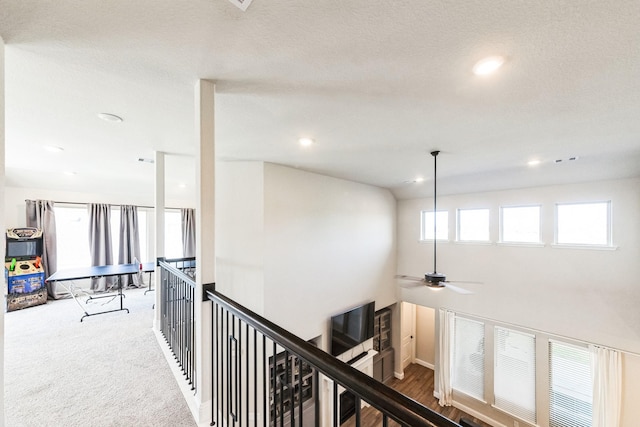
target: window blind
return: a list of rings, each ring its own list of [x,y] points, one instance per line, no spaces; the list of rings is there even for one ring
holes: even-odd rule
[[[536,424],[535,378],[536,374],[535,357],[535,336],[533,335],[500,327],[495,327],[494,388],[495,406],[500,409],[521,419]]]
[[[484,323],[461,317],[456,316],[454,324],[455,329],[454,336],[453,363],[453,372],[452,385],[453,389],[464,393],[480,400],[484,400]]]
[[[589,352],[587,348],[554,341],[550,341],[549,345],[550,405],[550,427],[592,427],[592,408],[593,394]]]

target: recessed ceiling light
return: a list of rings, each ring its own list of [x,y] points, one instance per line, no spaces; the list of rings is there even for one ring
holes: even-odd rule
[[[540,164],[541,162],[540,160],[536,159],[532,160],[531,159],[528,163],[529,166],[535,166]]]
[[[46,145],[42,147],[47,151],[52,152],[60,152],[64,151],[64,148],[57,146],[50,145]]]
[[[306,147],[311,146],[314,142],[314,140],[310,138],[304,137],[299,139],[298,141],[300,145]]]
[[[420,183],[424,181],[424,178],[422,177],[417,177],[415,180],[416,183]]]
[[[183,189],[187,187],[187,185],[185,183],[181,183],[177,186],[182,189]]]
[[[493,56],[482,59],[475,64],[473,68],[473,72],[475,75],[482,76],[490,75],[498,69],[504,64],[504,57],[500,56]]]
[[[123,118],[114,114],[108,113],[98,113],[97,115],[100,119],[111,122],[123,122]]]

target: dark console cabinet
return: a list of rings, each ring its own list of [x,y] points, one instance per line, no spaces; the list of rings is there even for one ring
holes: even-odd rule
[[[270,370],[269,388],[270,392],[271,426],[290,426],[291,418],[290,412],[293,407],[296,423],[300,418],[300,396],[302,399],[303,427],[312,427],[315,422],[315,415],[313,393],[314,389],[313,384],[314,376],[312,368],[305,362],[300,364],[297,357],[283,352],[278,354],[275,359],[275,365],[273,356],[269,358]]]
[[[373,357],[373,378],[384,383],[393,377],[394,367],[394,361],[395,355],[394,350],[391,346],[391,310],[388,308],[384,308],[375,313],[373,347],[379,353]]]

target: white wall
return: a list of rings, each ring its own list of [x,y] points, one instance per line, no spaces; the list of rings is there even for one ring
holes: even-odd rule
[[[4,68],[4,41],[0,36],[0,198],[4,203],[5,183],[5,115]],[[3,344],[0,348],[0,366],[4,368],[4,314],[6,303],[3,290],[2,309],[0,312],[0,340]],[[7,223],[5,219],[6,204],[0,207],[0,230],[5,230]],[[5,234],[3,231],[0,240],[0,253],[4,260],[5,252]],[[0,404],[0,425],[4,425],[4,398]],[[0,374],[0,395],[4,396],[4,370]],[[1,280],[2,289],[7,289],[3,273]]]
[[[239,302],[260,315],[264,315],[264,254],[265,250],[264,229],[264,167],[262,162],[217,162],[216,169],[216,286],[218,291]]]
[[[637,284],[640,273],[640,179],[624,180],[443,197],[438,200],[438,209],[448,209],[450,213],[449,224],[455,224],[455,208],[488,207],[494,220],[493,230],[497,231],[498,206],[503,205],[542,203],[543,237],[546,243],[552,243],[554,231],[553,218],[554,202],[611,200],[613,215],[613,241],[617,251],[555,248],[548,244],[544,247],[525,247],[447,243],[438,244],[438,270],[446,273],[449,280],[482,281],[484,285],[465,285],[475,291],[475,295],[462,295],[449,291],[433,291],[423,288],[403,289],[403,298],[430,307],[441,307],[630,351],[640,353],[640,339],[637,333],[640,317],[637,303],[640,299],[640,288]],[[418,242],[420,229],[420,210],[432,210],[432,199],[399,201],[398,226],[399,270],[402,274],[419,275],[432,270],[432,245]]]
[[[302,171],[277,165],[254,162],[221,162],[217,172],[217,245],[218,269],[217,286],[220,291],[304,339],[326,336],[330,316],[367,301],[375,300],[378,309],[396,302],[394,280],[395,266],[395,200],[388,190]]]
[[[433,369],[435,362],[435,309],[418,305],[416,307],[416,358],[418,363]]]
[[[271,164],[265,164],[265,316],[306,340],[326,333],[329,317],[359,304],[375,299],[377,309],[396,303],[394,280],[396,266],[395,227],[396,201],[388,190]]]
[[[640,274],[640,178],[622,180],[440,197],[437,208],[449,210],[450,238],[454,239],[455,209],[461,208],[483,207],[492,209],[492,241],[497,241],[498,227],[497,217],[499,205],[542,204],[542,237],[547,244],[543,247],[459,244],[452,242],[438,244],[438,271],[446,273],[449,280],[482,281],[483,285],[460,285],[476,291],[474,295],[462,295],[446,290],[435,291],[425,288],[401,289],[402,299],[437,309],[441,307],[503,323],[512,324],[556,335],[607,346],[636,354],[640,353],[640,337],[637,332],[640,322],[638,278]],[[558,202],[598,201],[611,200],[612,206],[613,240],[616,250],[599,250],[556,248],[549,245],[554,239],[554,204]],[[398,206],[398,273],[418,276],[432,270],[432,244],[419,243],[420,223],[420,210],[432,210],[433,199],[399,201]],[[640,386],[634,379],[640,378],[640,364],[635,356],[626,354],[624,371],[625,383],[623,393],[628,402],[638,401]],[[636,424],[637,410],[627,404],[623,410],[628,427]]]

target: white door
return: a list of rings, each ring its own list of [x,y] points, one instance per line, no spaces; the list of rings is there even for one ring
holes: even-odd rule
[[[407,302],[402,302],[401,311],[401,328],[402,332],[401,347],[402,368],[403,370],[414,361],[415,357],[415,311],[415,305]]]

